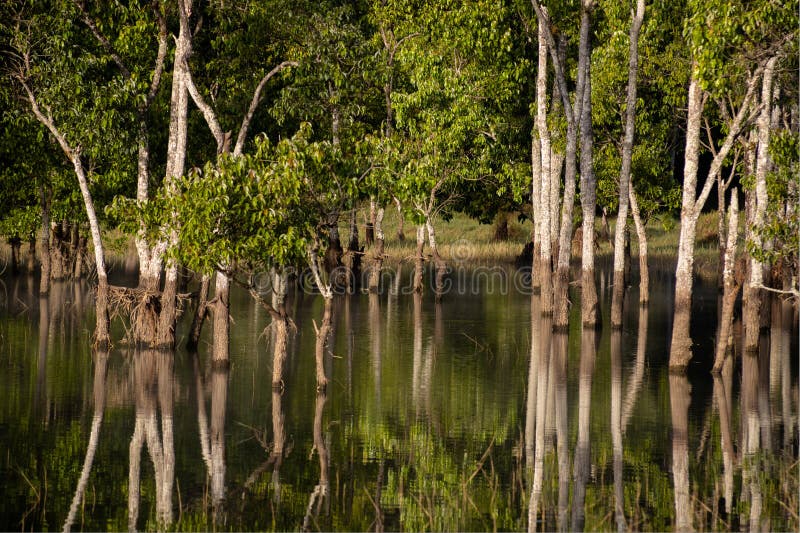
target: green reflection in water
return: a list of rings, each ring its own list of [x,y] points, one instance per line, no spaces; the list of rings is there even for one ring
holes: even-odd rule
[[[325,363],[330,384],[323,395],[314,390],[314,320],[321,316],[322,299],[294,294],[287,305],[298,332],[290,339],[284,392],[271,390],[271,331],[265,329],[269,319],[244,293],[232,294],[231,370],[211,369],[208,338],[198,354],[135,352],[120,344],[106,356],[89,351],[93,317],[87,287],[58,283],[49,298],[38,300],[22,281],[6,289],[16,294],[0,317],[0,439],[2,443],[0,525],[4,529],[61,530],[67,521],[73,530],[175,529],[182,530],[449,530],[600,529],[666,530],[689,524],[696,528],[798,530],[798,524],[796,311],[789,305],[774,305],[773,326],[757,359],[737,356],[716,379],[704,367],[683,377],[670,375],[666,368],[669,302],[655,298],[647,309],[628,306],[623,332],[582,330],[575,308],[569,333],[544,338],[535,298],[515,293],[451,296],[438,305],[429,297],[357,295],[335,299],[333,329]],[[715,323],[713,294],[697,321],[703,326]],[[713,346],[713,327],[700,341],[699,351]],[[667,287],[654,287],[654,295],[668,294]],[[123,325],[116,323],[115,338],[122,338]]]

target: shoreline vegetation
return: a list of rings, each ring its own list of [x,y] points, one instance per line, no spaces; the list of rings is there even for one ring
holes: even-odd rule
[[[439,240],[439,252],[449,264],[530,266],[518,263],[518,258],[531,238],[532,224],[529,219],[519,221],[515,213],[506,214],[508,237],[503,240],[495,238],[498,223],[484,224],[457,212],[449,221],[437,220],[437,236]],[[646,228],[648,240],[648,262],[650,270],[674,275],[680,229],[680,219],[672,217],[648,221]],[[698,221],[695,266],[695,277],[709,283],[717,280],[719,256],[717,238],[718,212],[710,211],[701,215]],[[386,236],[384,265],[392,267],[402,263],[413,267],[415,244],[413,237],[414,226],[406,221],[402,224],[406,235],[404,241],[398,238],[399,217],[395,211],[387,210],[383,223]],[[108,264],[116,267],[134,259],[136,251],[134,239],[115,229],[103,232]],[[611,243],[616,225],[616,217],[608,217],[610,234],[606,237],[601,217],[595,217],[596,257],[602,264],[614,257]],[[633,272],[638,272],[638,244],[631,226],[631,264]],[[360,237],[363,239],[369,209],[360,209],[357,216]],[[11,247],[6,241],[0,244],[0,255],[7,269],[11,256]],[[580,242],[578,236],[573,240],[572,263],[580,260]],[[340,224],[340,234],[348,237],[349,225]],[[371,252],[365,245],[362,257],[367,258]],[[426,249],[426,263],[432,260],[430,251]],[[41,256],[41,245],[37,242],[37,258]]]

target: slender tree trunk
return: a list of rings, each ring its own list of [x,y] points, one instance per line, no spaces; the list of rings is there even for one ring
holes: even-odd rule
[[[637,235],[638,247],[638,253],[640,269],[640,282],[639,286],[640,304],[645,306],[649,301],[649,278],[648,255],[648,243],[645,224],[643,222],[636,197],[636,194],[632,185],[629,189],[630,206],[633,217]]]
[[[712,371],[715,375],[721,372],[730,342],[734,308],[739,290],[739,284],[735,282],[733,269],[737,248],[738,226],[738,194],[736,188],[732,191],[727,234],[727,242],[724,246],[725,250],[723,273],[723,301],[719,321],[719,329],[714,363]]]
[[[697,216],[695,212],[695,201],[698,165],[699,161],[699,141],[700,125],[703,109],[703,96],[701,86],[694,73],[696,69],[693,64],[688,96],[688,110],[681,217],[681,224],[678,249],[678,258],[677,262],[673,327],[670,351],[670,367],[679,368],[685,367],[691,358],[690,317],[691,313],[694,249]]]
[[[36,254],[36,238],[32,235],[28,242],[28,251],[26,257],[26,269],[29,275],[32,276],[35,268]]]
[[[541,245],[542,235],[541,231],[542,209],[541,199],[542,181],[542,165],[541,142],[538,136],[537,129],[534,128],[531,133],[532,140],[531,145],[532,191],[531,189],[531,196],[534,228],[532,239],[533,244],[532,263],[531,262],[532,275],[531,281],[533,293],[540,293],[542,272],[539,267],[541,263]],[[538,128],[538,116],[536,120]]]
[[[591,75],[589,61],[587,57],[585,86],[583,92],[583,102],[580,119],[581,123],[581,156],[580,160],[582,224],[582,245],[581,264],[582,268],[581,291],[581,308],[582,322],[584,326],[594,327],[598,321],[598,297],[595,282],[595,253],[596,249],[595,236],[596,184],[593,166],[593,132],[591,116]]]
[[[369,293],[379,293],[382,266],[384,258],[385,242],[385,237],[383,229],[384,208],[380,207],[377,211],[374,223],[374,229],[375,243],[372,267],[369,276]]]
[[[446,264],[439,253],[436,240],[434,227],[432,222],[429,217],[426,222],[430,246],[435,267],[435,292],[437,301],[441,300],[444,293],[444,277],[446,274],[447,269]]]
[[[21,239],[16,237],[8,240],[11,248],[11,272],[12,276],[16,276],[19,274],[21,242]]]
[[[421,294],[423,291],[423,278],[424,258],[423,254],[424,250],[425,234],[426,225],[418,225],[416,233],[416,244],[415,265],[413,289],[415,293]]]
[[[175,193],[176,182],[184,173],[186,155],[188,122],[188,105],[189,97],[187,83],[189,77],[188,62],[192,49],[189,21],[192,8],[192,0],[178,0],[179,20],[179,32],[176,43],[172,85],[166,171],[166,184],[168,191]],[[174,260],[169,260],[166,266],[164,289],[161,294],[156,344],[165,347],[174,345],[177,314],[177,298],[178,266]],[[178,240],[177,229],[173,229],[168,238],[169,244],[176,247]],[[177,226],[177,220],[172,221]],[[158,265],[160,274],[160,259]]]
[[[278,313],[279,317],[273,317],[273,321],[275,329],[275,334],[273,350],[273,364],[272,385],[274,390],[281,390],[283,383],[283,370],[287,354],[288,328],[288,319],[285,307],[285,302],[288,286],[288,280],[286,271],[282,271],[273,273],[273,307]]]
[[[772,101],[773,81],[777,57],[772,57],[767,63],[763,74],[760,103],[761,108],[757,121],[757,137],[758,143],[755,156],[755,200],[752,211],[752,221],[747,226],[746,236],[757,250],[767,247],[762,239],[760,231],[764,224],[768,201],[768,196],[766,179],[770,164],[769,154],[771,107]],[[761,320],[768,311],[767,306],[763,305],[763,296],[761,287],[765,285],[764,272],[766,265],[759,260],[756,255],[751,254],[750,258],[748,283],[745,292],[747,312],[746,329],[746,350],[753,350],[757,349]]]
[[[317,390],[324,391],[327,385],[329,379],[325,376],[324,361],[324,352],[327,345],[329,335],[331,330],[332,314],[332,296],[324,296],[324,310],[321,325],[317,332],[315,354]]]
[[[543,314],[552,315],[552,245],[550,237],[551,217],[550,205],[551,173],[551,152],[550,133],[547,122],[547,66],[548,46],[545,35],[547,21],[540,19],[538,25],[538,59],[537,82],[537,126],[540,145],[541,163],[541,184],[539,205],[541,214],[538,229],[540,233],[538,237],[540,252],[538,268],[540,273],[541,289],[541,310]]]
[[[365,226],[365,242],[366,246],[373,246],[375,238],[374,230],[376,221],[377,211],[377,205],[375,199],[371,197],[370,202],[368,221]]]
[[[52,192],[50,188],[41,184],[40,189],[41,215],[42,222],[41,229],[41,273],[39,291],[39,295],[45,295],[49,293],[50,287],[51,265],[49,247],[50,249],[50,203]]]
[[[398,227],[396,233],[397,239],[401,242],[405,241],[404,226],[404,215],[402,210],[402,206],[398,198],[394,197],[393,199],[397,210],[398,216]]]
[[[625,120],[625,133],[623,142],[622,161],[619,190],[619,208],[614,243],[613,284],[611,321],[614,328],[621,328],[623,317],[623,304],[625,287],[624,262],[624,247],[628,213],[629,191],[631,176],[631,168],[635,129],[635,114],[637,87],[638,63],[638,41],[645,11],[645,5],[644,0],[637,0],[636,12],[632,14],[632,20],[630,32],[630,42]]]

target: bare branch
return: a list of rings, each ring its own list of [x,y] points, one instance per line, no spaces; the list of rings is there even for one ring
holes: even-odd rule
[[[299,63],[292,61],[284,61],[276,66],[262,78],[255,90],[248,110],[242,121],[233,152],[234,156],[239,156],[242,152],[252,118],[261,100],[261,92],[268,81],[275,75],[284,69],[292,66],[296,67]]]
[[[701,194],[695,203],[694,210],[695,216],[699,216],[719,172],[721,171],[724,161],[746,122],[745,118],[750,116],[750,112],[751,102],[755,93],[755,88],[763,67],[759,67],[756,72],[752,75],[747,85],[747,90],[740,107],[730,126],[729,131],[722,145],[712,161],[711,167],[705,181]]]
[[[185,81],[188,91],[196,105],[203,115],[210,130],[217,143],[217,154],[222,153],[226,137],[220,125],[215,112],[205,101],[195,85],[188,64],[185,64]]]

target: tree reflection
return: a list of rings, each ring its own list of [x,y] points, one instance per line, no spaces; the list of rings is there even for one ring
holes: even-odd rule
[[[621,532],[627,529],[624,511],[623,461],[622,424],[622,411],[621,342],[622,330],[615,328],[611,334],[611,347],[610,351],[611,367],[611,417],[610,424],[613,453],[613,458],[615,515],[617,526],[617,530]]]
[[[688,462],[688,410],[690,402],[690,387],[686,374],[670,373],[669,378],[670,400],[672,424],[672,466],[675,509],[675,530],[684,531],[693,529]]]
[[[325,404],[328,398],[324,391],[318,391],[316,398],[313,428],[313,436],[314,448],[318,454],[320,472],[319,483],[313,488],[302,524],[302,531],[310,531],[312,523],[319,529],[317,522],[320,512],[324,509],[329,498],[329,461],[328,450],[323,433],[323,417]]]
[[[589,476],[591,463],[590,458],[591,445],[590,438],[591,395],[597,348],[597,335],[594,328],[586,327],[582,329],[578,400],[578,433],[574,464],[574,497],[572,511],[572,531],[584,531],[585,515],[584,507],[585,503],[586,487]]]
[[[532,532],[537,530],[537,526],[539,506],[542,494],[542,485],[544,473],[545,435],[547,424],[548,406],[547,395],[550,385],[550,356],[552,336],[552,314],[542,314],[539,323],[540,334],[538,360],[538,372],[536,386],[536,393],[535,448],[534,454],[533,477],[528,515],[528,531]]]
[[[88,445],[81,473],[63,529],[64,532],[69,532],[75,520],[78,509],[82,501],[92,468],[99,440],[99,435],[104,413],[106,392],[105,385],[108,361],[108,351],[96,351],[94,355],[94,368],[93,391],[94,408]]]
[[[173,522],[172,495],[175,473],[175,463],[173,429],[173,353],[159,350],[142,350],[135,353],[133,357],[133,366],[136,414],[134,430],[130,444],[128,520],[130,530],[136,530],[139,510],[141,454],[142,448],[145,442],[154,468],[156,492],[156,505],[157,521],[166,527]],[[158,409],[161,413],[161,431],[159,435]]]

